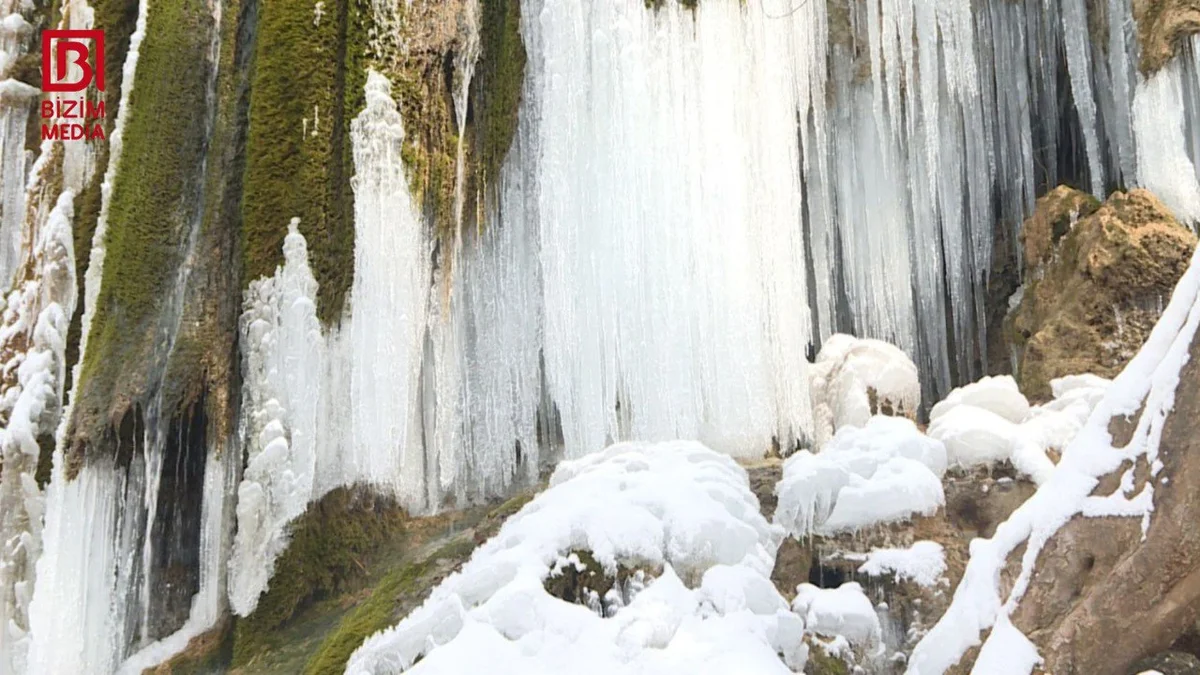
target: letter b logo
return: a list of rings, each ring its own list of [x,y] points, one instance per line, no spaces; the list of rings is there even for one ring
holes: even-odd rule
[[[104,39],[103,32],[99,30],[43,30],[42,35],[42,89],[47,92],[76,92],[85,90],[94,78],[98,91],[105,91],[104,76]],[[72,65],[82,70],[82,78],[70,82],[67,77],[79,77],[72,73]],[[94,46],[94,54],[89,48],[88,39]],[[94,64],[88,62],[89,56],[94,56]]]

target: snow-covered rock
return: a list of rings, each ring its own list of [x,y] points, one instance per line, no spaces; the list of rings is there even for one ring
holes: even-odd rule
[[[941,442],[921,434],[912,422],[903,418],[877,416],[869,419],[865,427],[843,426],[818,455],[803,451],[788,458],[784,463],[782,479],[775,490],[780,499],[774,518],[793,536],[800,538],[815,534],[827,535],[856,530],[875,524],[902,520],[916,514],[932,514],[945,502],[940,478],[946,468],[946,450]]]
[[[1056,398],[1042,406],[1025,407],[1025,413],[1016,419],[1024,399],[1002,378],[986,378],[978,383],[957,389],[933,409],[927,435],[944,443],[949,463],[953,466],[970,468],[1010,461],[1018,471],[1040,484],[1047,479],[1054,466],[1047,453],[1051,449],[1062,449],[1074,438],[1107,388],[1108,380],[1092,375],[1078,375],[1055,379],[1051,384]]]
[[[900,348],[879,340],[858,338],[842,334],[834,334],[825,341],[810,371],[810,389],[813,402],[816,440],[821,444],[846,425],[863,426],[871,416],[879,413],[896,414],[912,414],[920,405],[921,399],[917,368],[909,356]]]
[[[864,593],[862,588],[857,582],[848,582],[835,589],[824,589],[811,584],[801,584],[797,589],[797,595],[792,604],[793,611],[802,616],[809,631],[826,637],[843,636],[856,648],[869,648],[879,644],[881,636],[880,622],[873,605]]]
[[[987,410],[1013,423],[1020,423],[1029,415],[1030,405],[1026,398],[1019,390],[1015,379],[1007,374],[1001,376],[985,377],[978,381],[952,390],[945,399],[935,405],[930,412],[930,421],[934,422],[955,407],[966,404]]]
[[[566,672],[602,675],[618,673],[789,673],[802,668],[806,660],[802,621],[768,580],[783,531],[763,518],[744,471],[731,459],[692,441],[654,444],[622,443],[576,461],[563,462],[553,476],[549,488],[507,521],[497,536],[479,548],[463,569],[436,588],[427,602],[397,625],[370,638],[351,657],[346,673],[357,675],[404,672],[419,675],[485,672],[499,675]],[[663,571],[608,619],[584,606],[563,601],[547,593],[544,582],[570,550],[585,550],[610,573],[629,561]]]
[[[887,548],[876,548],[866,555],[866,561],[857,569],[861,573],[873,576],[892,575],[898,580],[910,580],[923,587],[935,586],[946,570],[946,566],[943,546],[933,541],[918,541],[907,549]]]

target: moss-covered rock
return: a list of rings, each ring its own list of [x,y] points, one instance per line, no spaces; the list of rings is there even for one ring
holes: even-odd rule
[[[498,179],[500,168],[513,142],[517,127],[526,60],[526,54],[520,30],[521,13],[519,0],[482,0],[481,51],[472,93],[476,127],[474,156],[484,185],[494,185]]]
[[[1048,398],[1050,379],[1085,372],[1114,377],[1144,342],[1186,268],[1196,244],[1196,236],[1176,220],[1157,198],[1143,189],[1114,193],[1103,205],[1077,191],[1061,187],[1039,201],[1035,214],[1025,223],[1026,274],[1021,298],[1006,326],[1006,336],[1018,355],[1017,378],[1023,392],[1034,400]]]
[[[379,497],[364,489],[338,488],[309,506],[307,512],[290,525],[290,543],[284,553],[277,559],[269,587],[250,616],[238,619],[235,624],[233,658],[234,665],[245,663],[262,651],[272,646],[270,635],[308,604],[337,592],[356,579],[368,573],[365,560],[387,540],[402,536],[405,517],[395,501]]]
[[[327,323],[338,319],[353,278],[353,203],[349,180],[352,173],[348,122],[362,107],[365,58],[365,35],[372,30],[368,0],[332,0],[321,4],[319,14],[310,0],[278,0],[258,4],[243,187],[242,244],[245,276],[243,285],[254,279],[271,275],[282,260],[282,244],[291,217],[301,218],[300,230],[308,239],[312,271],[319,284],[318,314]]]
[[[843,659],[829,652],[824,642],[818,639],[806,637],[805,641],[809,646],[809,657],[804,669],[805,675],[849,675],[852,667]]]
[[[212,68],[207,55],[214,25],[208,5],[198,0],[151,6],[147,17],[148,33],[140,48],[136,80],[125,122],[121,162],[110,199],[105,241],[106,261],[90,332],[88,353],[84,355],[79,398],[74,409],[78,448],[96,443],[108,421],[148,393],[150,372],[164,365],[162,326],[169,326],[172,293],[200,205],[195,185],[201,184],[208,109],[207,88]]]

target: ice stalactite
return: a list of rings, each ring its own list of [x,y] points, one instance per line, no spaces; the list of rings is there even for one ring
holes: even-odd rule
[[[1062,15],[1065,56],[1070,74],[1071,92],[1076,110],[1079,116],[1085,143],[1090,179],[1090,191],[1096,198],[1106,197],[1104,165],[1101,155],[1097,116],[1097,108],[1093,91],[1092,73],[1093,65],[1089,51],[1090,44],[1087,20],[1087,9],[1085,0],[1065,0],[1062,5]]]
[[[229,566],[229,595],[233,610],[242,615],[250,614],[268,583],[276,557],[287,547],[286,523],[303,513],[314,493],[318,462],[317,428],[321,412],[326,346],[317,317],[315,303],[317,284],[308,265],[306,242],[297,229],[298,219],[293,219],[284,245],[285,263],[273,277],[251,282],[241,320],[241,340],[244,357],[244,428],[247,462],[237,493],[237,531]],[[322,470],[338,469],[323,461]]]
[[[0,101],[0,287],[7,288],[20,262],[22,245],[23,225],[25,221],[25,179],[29,161],[25,147],[27,121],[39,92],[37,88],[10,78],[9,73],[15,60],[24,53],[25,44],[33,32],[33,27],[16,11],[20,9],[19,3],[5,2],[0,4]]]
[[[5,419],[5,427],[0,432],[0,573],[0,672],[24,674],[30,639],[29,606],[34,588],[36,562],[41,552],[44,497],[37,478],[42,445],[53,433],[60,411],[66,372],[65,355],[68,323],[75,308],[76,292],[72,229],[74,193],[65,190],[37,232],[37,240],[24,265],[25,279],[5,298],[0,338],[0,354],[6,360],[0,385],[0,413]]]
[[[537,120],[520,133],[535,136],[540,152],[526,156],[526,171],[534,173],[544,313],[544,359],[549,394],[560,412],[567,456],[580,456],[619,438],[698,438],[718,449],[741,454],[761,453],[777,436],[785,445],[805,435],[809,422],[803,355],[811,336],[803,255],[801,157],[796,144],[777,141],[797,135],[797,92],[792,35],[782,30],[793,21],[769,22],[756,10],[725,3],[702,3],[694,13],[671,2],[652,12],[639,3],[533,3],[523,8],[524,34],[534,62],[525,119]]]

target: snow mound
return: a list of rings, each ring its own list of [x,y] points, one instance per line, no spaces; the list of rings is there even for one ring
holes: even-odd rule
[[[1018,423],[1022,422],[1030,412],[1030,404],[1019,390],[1016,381],[1009,375],[1004,376],[985,377],[978,381],[952,390],[945,399],[934,406],[930,413],[930,422],[935,421],[953,408],[964,404],[987,410],[1011,422]]]
[[[797,595],[792,604],[793,611],[802,616],[809,631],[826,637],[843,636],[856,648],[870,648],[880,645],[882,631],[878,616],[873,605],[857,582],[848,582],[835,589],[825,589],[806,583],[797,587]]]
[[[917,541],[908,549],[875,549],[865,556],[866,560],[859,568],[858,572],[872,576],[893,575],[898,580],[910,580],[925,588],[936,585],[946,570],[943,546],[933,541]]]
[[[561,463],[547,490],[506,522],[496,537],[479,548],[463,569],[435,588],[427,602],[394,627],[371,637],[351,656],[346,673],[353,675],[407,672],[417,675],[487,672],[494,675],[568,672],[601,675],[620,673],[790,673],[803,667],[807,657],[802,621],[768,580],[783,531],[764,520],[744,472],[734,461],[695,442],[676,441],[656,444],[622,443],[580,460]],[[611,574],[621,562],[663,569],[658,576],[607,619],[586,607],[552,597],[544,588],[545,580],[571,550],[586,550]]]
[[[810,371],[810,389],[813,402],[816,439],[822,443],[845,425],[864,426],[872,415],[887,410],[897,413],[916,412],[921,400],[917,366],[901,348],[879,340],[858,338],[837,333],[826,340]]]
[[[988,378],[955,390],[932,410],[928,435],[944,443],[950,465],[969,468],[1010,461],[1018,471],[1040,484],[1049,478],[1054,466],[1047,454],[1048,449],[1066,447],[1082,427],[1108,386],[1108,380],[1089,374],[1055,379],[1051,384],[1055,399],[1043,405],[1030,407],[1024,402],[1024,413],[1019,415],[1024,399],[1009,378]]]
[[[818,455],[803,450],[784,462],[782,479],[775,489],[780,501],[774,518],[793,536],[799,538],[813,534],[828,535],[857,530],[870,525],[906,519],[915,514],[932,515],[945,502],[941,479],[947,464],[946,449],[941,442],[923,435],[909,419],[875,415],[862,428],[850,426],[841,428]]]

